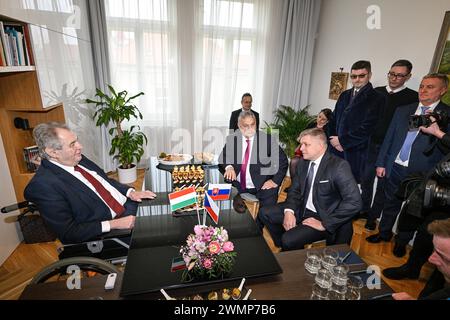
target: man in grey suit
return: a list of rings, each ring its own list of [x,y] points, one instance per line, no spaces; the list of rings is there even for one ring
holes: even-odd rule
[[[304,245],[313,242],[326,239],[328,244],[349,243],[353,234],[352,217],[358,213],[362,206],[362,201],[358,187],[347,161],[327,152],[327,139],[323,130],[316,128],[303,131],[300,136],[300,141],[303,158],[299,163],[286,202],[279,205],[264,207],[259,211],[259,219],[268,229],[276,245],[285,250],[303,249]]]

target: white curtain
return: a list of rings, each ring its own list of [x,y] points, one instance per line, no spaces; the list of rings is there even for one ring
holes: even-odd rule
[[[162,152],[193,153],[203,151],[219,153],[223,145],[231,112],[239,107],[242,93],[249,92],[253,95],[253,109],[261,113],[262,120],[272,121],[272,111],[277,107],[285,92],[300,91],[302,98],[295,94],[295,100],[292,105],[299,106],[302,99],[307,99],[307,90],[301,84],[306,78],[308,83],[313,46],[307,50],[301,46],[301,52],[294,54],[288,50],[298,50],[298,41],[305,45],[310,45],[302,39],[313,40],[316,32],[310,28],[296,30],[303,24],[310,27],[311,21],[304,21],[304,10],[319,10],[311,4],[318,1],[310,0],[286,1],[272,0],[105,0],[112,82],[117,90],[126,90],[132,95],[142,91],[146,94],[135,101],[145,119],[136,122],[148,136],[149,143],[145,157],[154,156]],[[296,2],[309,4],[299,8]],[[308,11],[308,17],[315,16]],[[297,23],[298,19],[303,19],[301,23]]]

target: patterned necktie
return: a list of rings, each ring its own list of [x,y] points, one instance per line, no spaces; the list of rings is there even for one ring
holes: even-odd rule
[[[401,150],[399,156],[400,160],[404,162],[408,160],[411,151],[412,145],[418,133],[418,129],[414,129],[409,131],[408,132]],[[429,107],[423,106],[421,108],[421,115],[425,114]]]
[[[125,210],[125,209],[111,194],[100,182],[89,173],[80,167],[75,165],[74,170],[82,174],[94,187],[98,193],[108,206],[116,213],[116,217],[114,218],[119,218]]]
[[[240,175],[240,183],[242,191],[246,190],[246,172],[248,164],[250,152],[250,147],[251,143],[249,139],[246,140],[247,144],[244,157],[243,162],[241,166]]]
[[[303,213],[302,213],[304,216],[306,206],[308,199],[312,186],[313,182],[314,172],[315,163],[313,162],[311,162],[306,178],[305,187],[304,187],[303,206]]]

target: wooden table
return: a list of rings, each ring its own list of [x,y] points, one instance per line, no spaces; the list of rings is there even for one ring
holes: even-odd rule
[[[246,282],[246,287],[252,289],[251,298],[258,300],[306,300],[310,299],[311,292],[314,281],[314,276],[310,274],[305,270],[304,265],[307,250],[322,252],[323,248],[308,249],[276,253],[275,256],[284,271],[281,275],[248,280]],[[119,274],[117,278],[115,288],[108,291],[104,290],[104,285],[106,280],[106,276],[98,276],[81,280],[81,290],[68,290],[65,282],[53,282],[27,286],[21,296],[21,300],[39,299],[43,300],[48,299],[98,299],[111,300],[122,299],[119,295],[122,278],[122,274]],[[372,297],[393,292],[391,288],[380,279],[382,288],[370,290],[366,287],[362,290],[361,299],[369,299]],[[363,270],[367,268],[366,264],[350,265],[350,271]],[[182,294],[190,294],[184,289],[182,290],[169,290],[168,293],[174,296],[178,296]],[[153,294],[135,298],[141,298],[158,299],[162,298],[162,294]],[[336,250],[343,251],[348,251],[351,249],[346,245],[333,246]],[[211,288],[203,288],[206,290],[211,290]],[[199,288],[195,289],[204,291]]]

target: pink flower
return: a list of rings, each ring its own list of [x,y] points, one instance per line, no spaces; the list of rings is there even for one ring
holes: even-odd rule
[[[203,229],[201,225],[197,225],[194,227],[194,231],[196,235],[203,235]]]
[[[229,252],[234,250],[234,244],[230,241],[226,241],[228,242],[225,242],[223,246],[223,250],[226,252]]]
[[[203,263],[203,266],[207,269],[211,269],[212,265],[212,263],[211,259],[205,259]]]
[[[210,253],[215,254],[219,253],[220,251],[220,245],[217,241],[214,241],[210,242],[210,243],[208,248],[210,252]]]

